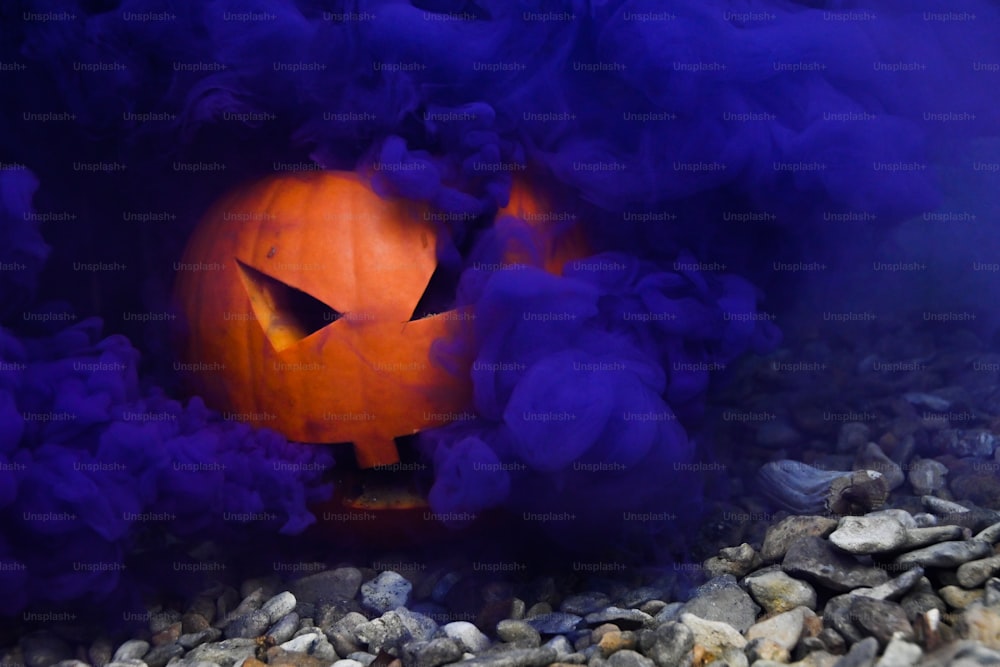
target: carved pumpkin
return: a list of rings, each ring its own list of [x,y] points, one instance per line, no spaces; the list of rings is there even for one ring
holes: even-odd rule
[[[293,441],[320,443],[352,442],[359,468],[389,465],[400,460],[393,438],[442,424],[440,415],[463,412],[472,402],[467,371],[451,374],[429,359],[432,341],[455,334],[458,324],[453,312],[413,318],[436,267],[436,230],[416,204],[377,197],[357,175],[341,171],[275,176],[230,193],[208,211],[190,239],[178,269],[174,295],[183,320],[179,354],[189,364],[207,364],[204,371],[190,374],[194,390],[232,418],[277,430]],[[553,270],[570,256],[579,257],[584,250],[579,238],[556,244],[539,225],[533,234],[546,269]],[[507,210],[514,214],[538,211],[538,204],[518,187]],[[511,252],[511,261],[523,261],[524,248]]]

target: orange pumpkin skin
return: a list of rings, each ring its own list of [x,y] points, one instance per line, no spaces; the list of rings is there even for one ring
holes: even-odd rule
[[[175,298],[187,329],[180,340],[180,354],[188,364],[222,364],[219,372],[192,373],[193,388],[204,396],[209,405],[229,412],[234,418],[279,431],[292,441],[319,443],[353,442],[358,465],[365,468],[396,463],[399,459],[393,438],[443,423],[441,415],[465,410],[471,393],[464,374],[452,375],[428,359],[432,341],[451,335],[454,319],[444,313],[409,322],[436,266],[436,231],[413,204],[380,199],[354,173],[318,172],[301,175],[272,177],[229,194],[209,210],[188,242],[175,282]],[[293,309],[301,295],[296,289],[344,315],[329,314],[314,332]]]
[[[174,291],[175,305],[182,316],[177,348],[184,363],[218,369],[189,374],[191,389],[232,418],[279,431],[290,440],[309,443],[352,443],[359,468],[388,466],[400,460],[393,438],[447,423],[449,415],[470,411],[472,394],[468,371],[472,359],[464,360],[452,374],[430,360],[432,342],[457,335],[470,324],[456,310],[409,321],[436,267],[436,229],[423,214],[425,209],[409,202],[379,198],[358,175],[346,172],[313,172],[302,175],[278,175],[236,190],[209,209],[190,238],[178,268]],[[512,233],[503,255],[506,262],[531,264],[559,274],[565,262],[588,254],[580,226],[552,222],[544,203],[522,182],[517,182],[507,206],[498,213]],[[303,293],[330,316],[318,322],[300,313]],[[369,509],[347,498],[342,504],[360,511]]]

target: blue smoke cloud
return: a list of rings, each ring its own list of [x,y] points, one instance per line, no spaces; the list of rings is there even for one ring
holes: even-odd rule
[[[865,211],[877,216],[873,237],[940,201],[939,168],[963,163],[952,147],[997,132],[990,64],[999,62],[996,6],[972,0],[948,11],[975,13],[975,20],[935,20],[933,2],[659,2],[651,0],[534,1],[208,2],[132,2],[7,3],[0,22],[0,137],[0,261],[17,269],[0,272],[0,463],[0,558],[26,567],[0,571],[7,612],[34,603],[111,595],[122,572],[72,572],[71,563],[121,560],[137,538],[130,514],[164,514],[166,531],[193,539],[237,532],[221,513],[274,512],[274,520],[254,524],[264,532],[300,533],[313,519],[308,506],[331,492],[317,472],[278,473],[278,463],[334,464],[324,448],[299,446],[271,433],[228,422],[178,390],[164,328],[121,321],[121,311],[167,309],[173,263],[202,210],[229,186],[298,164],[363,171],[379,194],[422,200],[443,214],[440,263],[460,274],[454,304],[475,313],[458,341],[442,341],[436,352],[444,364],[464,353],[473,359],[474,418],[426,432],[418,445],[435,469],[430,504],[443,515],[499,507],[535,514],[570,512],[578,520],[551,523],[559,536],[618,526],[623,512],[645,513],[697,507],[701,477],[682,472],[700,459],[694,438],[710,378],[743,353],[772,350],[781,336],[760,310],[787,294],[787,276],[766,269],[771,259],[836,256],[840,231],[821,222],[826,212]],[[507,203],[515,176],[525,178],[586,231],[591,256],[568,262],[561,277],[537,269],[484,271],[475,266],[500,260],[507,237],[491,228],[496,211]],[[975,123],[928,123],[924,111],[974,113]],[[81,276],[73,262],[122,262],[122,271]],[[135,211],[166,211],[162,223],[123,222]],[[33,212],[72,212],[72,221],[39,223]],[[731,211],[759,213],[763,222],[728,221]],[[27,517],[74,516],[72,521],[37,521]],[[46,113],[66,114],[62,121],[37,122]],[[74,416],[35,421],[34,414]]]

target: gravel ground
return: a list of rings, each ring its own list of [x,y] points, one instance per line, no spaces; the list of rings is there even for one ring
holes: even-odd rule
[[[469,666],[520,667],[585,664],[596,667],[744,666],[876,666],[1000,665],[1000,450],[995,433],[1000,426],[1000,358],[969,332],[929,334],[880,323],[880,329],[826,343],[822,338],[742,364],[715,403],[718,442],[743,444],[724,470],[735,493],[711,505],[702,538],[703,561],[592,574],[534,573],[511,577],[447,560],[419,563],[389,554],[378,568],[317,563],[299,578],[270,575],[208,590],[182,608],[151,606],[147,631],[116,645],[106,638],[81,640],[55,626],[22,636],[16,645],[0,650],[0,666],[257,667],[263,664],[305,667],[434,667],[460,662]],[[691,590],[683,584],[692,578],[702,583]]]

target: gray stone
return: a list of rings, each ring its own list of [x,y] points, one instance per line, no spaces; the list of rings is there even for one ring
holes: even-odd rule
[[[948,469],[945,465],[934,459],[918,459],[911,463],[908,475],[908,480],[916,495],[936,494],[945,484],[945,477],[948,473]]]
[[[88,663],[75,659],[70,659],[68,660],[64,660],[54,664],[52,667],[91,667]],[[0,663],[1,664],[7,664],[5,663]]]
[[[848,652],[848,653],[835,662],[833,667],[873,667],[879,646],[877,640],[871,636],[855,643]]]
[[[941,451],[953,454],[958,457],[980,457],[987,458],[991,456],[997,445],[997,440],[993,433],[986,429],[944,429],[934,432],[932,439],[932,446],[935,451]]]
[[[341,659],[334,662],[330,667],[366,667],[366,665],[359,661],[351,659]]]
[[[781,647],[788,651],[794,649],[803,631],[806,617],[816,615],[804,607],[799,607],[792,610],[775,615],[752,625],[744,634],[748,642],[759,638],[772,640]]]
[[[583,618],[575,614],[560,612],[553,612],[527,619],[525,622],[542,634],[550,635],[567,633],[577,628]]]
[[[112,657],[112,661],[117,661],[133,659],[141,659],[149,650],[150,644],[144,640],[134,639],[125,642],[116,650]]]
[[[695,641],[693,633],[689,627],[679,622],[667,622],[648,632],[649,641],[640,641],[641,647],[646,655],[651,658],[658,667],[672,667],[682,664],[685,656],[693,650]]]
[[[496,631],[497,635],[501,640],[520,647],[529,648],[533,648],[538,647],[541,643],[541,637],[539,631],[526,621],[519,621],[510,619],[500,620],[496,627]]]
[[[858,595],[881,600],[894,600],[902,596],[912,589],[924,575],[924,569],[918,566],[905,571],[901,575],[873,588],[859,588],[851,591],[849,595]]]
[[[184,655],[186,649],[177,642],[173,642],[154,647],[142,658],[148,667],[165,667],[170,660]]]
[[[124,660],[113,661],[107,664],[105,667],[148,667],[144,661],[140,659],[122,659]]]
[[[910,550],[942,542],[948,541],[959,540],[965,538],[965,532],[962,527],[953,525],[948,525],[944,526],[934,526],[919,528],[912,528],[907,530],[905,542],[902,546],[902,550]]]
[[[399,574],[390,570],[382,572],[374,579],[365,583],[361,586],[362,604],[365,608],[379,613],[383,613],[406,605],[412,590],[412,584]]]
[[[883,514],[863,516],[847,516],[840,519],[837,529],[829,535],[829,541],[839,548],[853,554],[865,554],[885,553],[897,550],[906,543],[907,537],[906,527],[894,516]]]
[[[759,567],[761,563],[760,556],[749,543],[743,543],[738,546],[719,549],[719,554],[706,560],[703,566],[711,577],[716,577],[729,574],[735,577],[741,577]]]
[[[761,551],[761,557],[764,562],[773,562],[783,559],[790,545],[801,537],[814,536],[823,537],[829,535],[837,526],[837,520],[821,516],[789,516],[767,529]]]
[[[613,653],[607,660],[608,667],[654,667],[654,661],[633,650],[623,649]]]
[[[253,611],[259,611],[261,606],[265,600],[263,589],[257,589],[241,601],[237,607],[227,614],[221,617],[221,620],[215,625],[221,629],[227,628],[229,624],[241,619],[248,617]]]
[[[547,641],[543,646],[553,648],[557,653],[560,658],[573,652],[573,647],[565,635],[556,635]]]
[[[668,591],[658,586],[642,586],[638,588],[631,589],[627,592],[617,601],[615,606],[623,608],[640,608],[647,603],[655,600],[662,601],[668,597]]]
[[[446,624],[441,628],[445,635],[459,643],[463,650],[472,653],[478,653],[487,649],[490,644],[489,638],[483,633],[472,623],[465,621],[456,621]]]
[[[936,544],[903,554],[894,560],[894,564],[901,567],[919,565],[923,567],[955,567],[967,562],[988,556],[992,554],[992,548],[989,543],[978,540],[945,542]]]
[[[270,624],[274,624],[280,619],[294,610],[297,603],[295,596],[290,591],[284,591],[272,597],[261,607],[261,611],[265,612],[268,616]]]
[[[361,663],[366,667],[376,660],[377,656],[367,652],[359,651],[348,654],[347,658]]]
[[[408,641],[427,641],[433,636],[437,629],[437,624],[430,618],[403,608],[398,608],[384,614],[380,617],[358,626],[355,630],[355,634],[359,640],[367,644],[370,652],[377,653],[382,650],[395,651]]]
[[[744,581],[752,597],[769,613],[780,613],[802,606],[815,610],[817,601],[816,591],[810,584],[790,576],[778,568],[765,571],[760,571],[747,576]]]
[[[88,650],[88,659],[91,664],[99,667],[111,661],[113,653],[113,645],[110,639],[103,637],[95,639]]]
[[[412,660],[406,663],[417,667],[436,667],[458,661],[461,657],[463,652],[458,643],[448,637],[443,637],[423,642],[413,642],[406,646],[405,655],[413,655]]]
[[[902,607],[898,604],[890,601],[878,600],[861,596],[855,596],[850,603],[850,614],[852,622],[858,627],[864,630],[865,634],[875,637],[881,646],[886,646],[896,633],[901,639],[914,640],[914,631]]]
[[[177,643],[187,649],[191,649],[207,642],[212,642],[218,640],[222,634],[221,630],[213,627],[210,627],[199,632],[184,634],[178,638]]]
[[[215,663],[222,667],[231,667],[238,662],[254,655],[256,650],[256,642],[252,639],[228,639],[223,641],[203,644],[193,649],[185,656],[185,660],[196,661],[203,661]]]
[[[923,651],[918,645],[900,638],[893,638],[886,647],[881,657],[876,664],[876,667],[911,667],[917,664],[923,655]]]
[[[357,594],[362,580],[362,574],[357,568],[345,567],[318,573],[301,578],[291,584],[290,591],[294,596],[298,604],[310,604],[315,605],[325,601],[351,599]]]
[[[681,614],[692,614],[706,620],[726,623],[742,633],[746,631],[755,621],[760,611],[760,607],[751,598],[738,584],[732,575],[725,575],[710,580],[696,589],[691,599],[686,602],[681,610]]]
[[[668,604],[655,615],[653,621],[654,625],[656,625],[672,621],[679,621],[681,611],[684,605],[684,603],[677,601]]]
[[[833,591],[846,591],[860,587],[874,587],[886,582],[889,578],[885,571],[859,563],[853,556],[843,553],[822,538],[812,536],[799,539],[791,545],[782,563],[782,569],[791,575],[805,578],[815,582]]]
[[[599,592],[589,592],[572,595],[564,599],[559,608],[561,612],[574,615],[581,617],[607,607],[610,605],[610,599],[606,594]]]
[[[984,667],[988,666],[995,667],[1000,665],[1000,651],[995,651],[972,641],[964,640],[949,643],[924,657],[919,667]]]
[[[290,639],[295,633],[298,628],[300,620],[298,614],[291,612],[282,617],[267,630],[266,636],[271,638],[275,644],[281,644]]]
[[[19,642],[22,652],[24,662],[26,667],[48,667],[57,662],[67,659],[73,659],[73,651],[65,641],[47,631],[39,631],[23,636]]]
[[[983,529],[983,530],[974,536],[975,539],[994,544],[1000,541],[1000,523],[995,523]]]
[[[957,571],[957,578],[960,585],[966,588],[972,588],[980,586],[996,573],[1000,572],[1000,555],[994,555],[989,557],[967,562],[961,565]]]
[[[336,660],[338,656],[333,647],[322,633],[317,631],[298,635],[292,639],[283,643],[278,647],[285,651],[292,652],[306,653],[320,660],[328,663]]]
[[[732,667],[746,667],[748,663],[743,651],[748,641],[734,628],[727,623],[704,620],[692,614],[686,613],[681,615],[681,622],[690,629],[694,637],[694,643],[702,647]]]
[[[268,614],[259,609],[257,609],[231,619],[225,628],[224,632],[227,639],[240,638],[254,638],[260,636],[266,631],[270,624],[269,618]]]
[[[547,647],[537,648],[515,648],[473,658],[461,662],[462,667],[544,667],[555,661],[557,657],[555,650]]]
[[[356,612],[351,612],[332,624],[331,628],[323,630],[339,655],[348,655],[361,650],[361,641],[356,634],[357,628],[369,622],[365,616]]]
[[[855,643],[860,641],[865,637],[852,621],[851,604],[856,596],[846,594],[832,597],[824,606],[822,615],[825,628],[833,630],[848,643]]]
[[[585,623],[592,626],[611,623],[616,625],[623,630],[627,630],[650,626],[655,624],[653,617],[637,609],[624,609],[612,606],[600,611],[589,614],[583,619]]]

